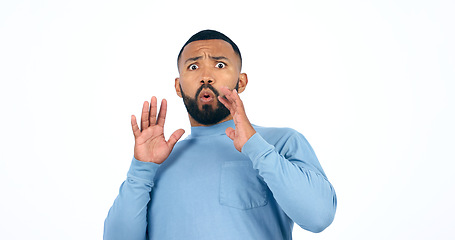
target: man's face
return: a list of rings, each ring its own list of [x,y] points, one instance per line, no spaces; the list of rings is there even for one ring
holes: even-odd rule
[[[179,68],[180,77],[176,79],[175,86],[177,94],[183,98],[186,107],[190,116],[190,120],[193,120],[202,125],[213,125],[225,119],[230,115],[229,110],[224,107],[217,98],[219,94],[220,87],[224,86],[230,89],[237,89],[240,93],[246,85],[246,74],[240,74],[240,58],[234,51],[230,44],[222,40],[204,40],[192,42],[185,47],[183,51],[178,64]]]

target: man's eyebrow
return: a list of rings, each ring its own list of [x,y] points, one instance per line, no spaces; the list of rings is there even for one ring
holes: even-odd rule
[[[229,58],[228,58],[224,56],[211,56],[209,57],[213,60],[219,61],[220,60],[224,60],[229,61]],[[202,58],[202,56],[196,56],[198,57],[188,58],[185,62],[185,64],[189,62],[196,61]]]
[[[196,56],[198,57],[189,58],[183,63],[185,64],[192,61],[196,61],[202,58],[202,56]]]
[[[228,61],[230,60],[226,57],[222,56],[211,56],[210,58],[214,60],[218,60],[216,61],[220,60],[224,60]]]

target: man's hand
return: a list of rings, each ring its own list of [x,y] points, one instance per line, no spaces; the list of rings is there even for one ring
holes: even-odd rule
[[[234,141],[234,145],[237,150],[241,152],[243,146],[256,132],[251,124],[248,119],[246,115],[243,103],[235,89],[232,91],[225,87],[221,87],[221,91],[225,96],[225,98],[220,96],[218,98],[222,104],[228,108],[233,118],[235,125],[235,130],[230,127],[226,129],[226,133],[228,137]]]
[[[174,146],[184,133],[183,129],[176,130],[170,137],[168,141],[165,140],[164,133],[164,126],[167,109],[167,103],[165,99],[162,100],[158,117],[156,116],[157,112],[157,98],[152,96],[150,110],[149,112],[149,106],[147,101],[144,102],[142,110],[141,121],[141,131],[137,124],[136,117],[132,114],[131,123],[133,132],[135,139],[134,156],[137,160],[145,162],[153,162],[159,164],[165,161],[170,154]]]

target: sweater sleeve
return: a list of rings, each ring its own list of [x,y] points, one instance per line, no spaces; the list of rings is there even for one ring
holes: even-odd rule
[[[151,199],[150,194],[154,185],[153,180],[159,165],[154,163],[142,162],[133,157],[132,163],[127,175],[127,179],[122,184],[119,191],[119,194],[115,200],[113,205],[110,209],[104,224],[104,234],[103,239],[108,240],[124,239],[137,240],[146,240],[147,222],[147,207]]]
[[[263,178],[277,202],[286,214],[297,224],[302,228],[312,232],[321,232],[333,222],[337,204],[337,199],[334,189],[326,177],[310,145],[301,134],[296,132],[289,138],[283,146],[278,149],[264,140],[259,133],[254,134],[243,147],[242,152],[250,158],[253,164],[253,167],[259,171],[259,175]]]

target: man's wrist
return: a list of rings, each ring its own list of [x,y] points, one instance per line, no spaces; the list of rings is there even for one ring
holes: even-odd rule
[[[140,179],[140,180],[148,183],[152,183],[155,176],[156,172],[160,165],[156,163],[150,162],[144,162],[139,160],[134,157],[133,156],[132,162],[130,168],[128,172],[128,177],[131,177],[136,179]]]
[[[258,159],[271,150],[274,149],[274,146],[270,144],[264,139],[262,137],[259,133],[256,132],[244,145],[241,152],[250,158],[250,159],[253,163],[253,167],[254,166]]]

